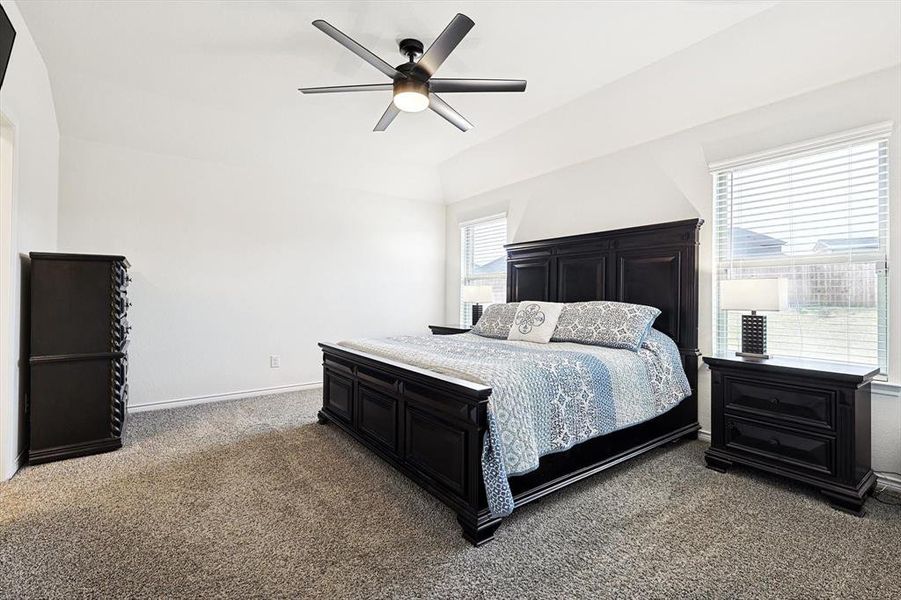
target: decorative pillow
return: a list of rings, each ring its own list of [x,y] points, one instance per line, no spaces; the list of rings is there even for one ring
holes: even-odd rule
[[[545,344],[549,342],[555,331],[561,311],[564,305],[560,303],[524,301],[519,304],[512,326],[509,330],[508,340],[516,340],[533,342]]]
[[[473,326],[471,333],[486,337],[497,339],[506,339],[508,335],[516,313],[519,303],[496,303],[487,306],[478,322]]]
[[[559,342],[572,342],[633,350],[637,351],[655,320],[662,313],[659,309],[648,306],[618,302],[595,301],[564,304],[552,341]]]

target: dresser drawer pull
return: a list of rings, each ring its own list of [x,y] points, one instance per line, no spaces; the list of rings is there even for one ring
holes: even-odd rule
[[[774,397],[770,397],[769,402],[771,405],[775,405],[774,406],[779,404],[779,400],[777,397],[773,396]]]
[[[780,446],[780,441],[779,439],[775,437],[771,437],[769,441],[770,445],[773,446]]]

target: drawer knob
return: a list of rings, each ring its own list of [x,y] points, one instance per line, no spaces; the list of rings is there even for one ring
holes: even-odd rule
[[[774,396],[769,398],[769,403],[773,405],[777,405],[779,403],[779,399],[776,397]]]
[[[779,446],[780,444],[779,438],[773,437],[769,440],[770,445],[775,446]]]

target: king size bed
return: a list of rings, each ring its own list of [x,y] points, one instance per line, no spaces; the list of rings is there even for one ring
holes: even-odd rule
[[[634,345],[607,347],[575,343],[559,336],[549,343],[508,340],[481,322],[475,333],[444,336],[410,336],[319,344],[323,351],[324,387],[320,423],[334,423],[453,509],[468,541],[477,546],[491,540],[503,517],[519,507],[570,484],[674,440],[697,435],[697,246],[700,221],[696,219],[507,245],[507,299],[513,311],[527,302],[580,303],[604,300],[656,308],[646,330]],[[492,314],[503,315],[503,307]]]

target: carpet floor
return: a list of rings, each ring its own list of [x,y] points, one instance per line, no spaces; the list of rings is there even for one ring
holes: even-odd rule
[[[0,487],[0,597],[13,598],[131,597],[136,598],[268,597],[353,598],[624,598],[890,597],[901,589],[901,508],[869,500],[863,520],[831,509],[812,490],[737,468],[724,475],[703,468],[703,442],[682,442],[662,448],[516,512],[502,524],[494,541],[477,550],[463,540],[453,513],[332,426],[315,424],[320,393],[311,391],[130,415],[125,448],[112,453],[26,468]]]

